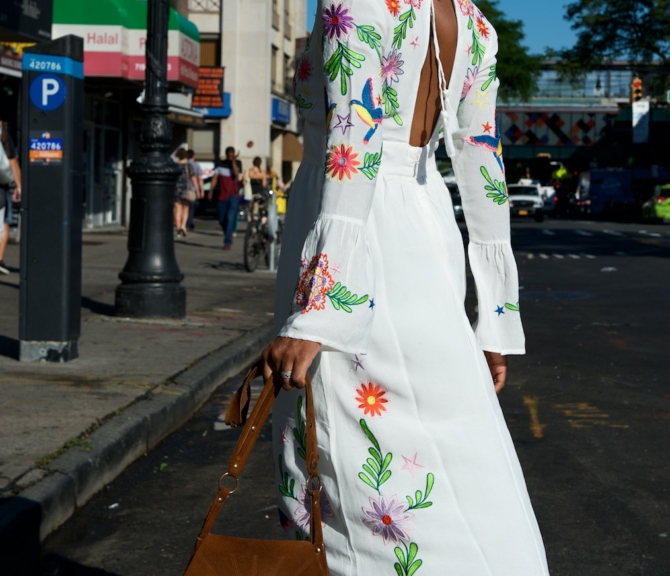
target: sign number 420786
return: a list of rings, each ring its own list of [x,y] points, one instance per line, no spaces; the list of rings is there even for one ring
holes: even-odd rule
[[[62,70],[62,65],[60,62],[44,60],[30,59],[28,66],[31,70],[46,71],[55,71],[57,72]]]

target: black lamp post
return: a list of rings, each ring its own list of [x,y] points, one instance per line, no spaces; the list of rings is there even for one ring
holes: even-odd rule
[[[173,237],[173,207],[175,186],[181,169],[169,156],[171,141],[171,127],[168,119],[167,86],[167,63],[169,0],[148,0],[145,95],[143,105],[143,119],[140,137],[141,156],[129,167],[132,189],[127,263],[119,275],[122,283],[117,287],[115,305],[116,315],[130,317],[184,317],[186,313],[186,292],[181,283],[183,277],[175,257]]]

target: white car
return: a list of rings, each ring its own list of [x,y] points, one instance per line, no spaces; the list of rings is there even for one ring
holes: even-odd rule
[[[516,216],[523,217],[532,216],[536,222],[542,222],[544,219],[544,200],[537,185],[530,185],[512,184],[508,186],[509,203],[512,216]]]

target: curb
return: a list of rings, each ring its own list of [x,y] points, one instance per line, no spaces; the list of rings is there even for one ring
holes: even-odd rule
[[[274,335],[273,324],[267,324],[247,333],[199,360],[193,365],[172,377],[94,431],[87,440],[93,449],[87,451],[79,447],[72,448],[46,466],[49,475],[10,499],[0,502],[0,541],[7,543],[9,536],[33,531],[33,539],[37,544],[62,524],[97,492],[123,472],[125,468],[186,422],[206,401],[219,385],[251,365]],[[5,558],[5,554],[13,551],[0,546],[0,558]]]

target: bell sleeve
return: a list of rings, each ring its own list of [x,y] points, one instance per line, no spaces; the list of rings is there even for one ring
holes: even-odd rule
[[[468,255],[470,266],[475,280],[478,304],[478,317],[474,327],[477,339],[484,350],[506,354],[525,354],[525,340],[520,316],[518,274],[510,240],[510,211],[502,155],[501,137],[496,118],[496,101],[499,84],[496,68],[497,38],[492,28],[488,28],[488,40],[482,35],[475,50],[471,50],[472,58],[467,74],[457,115],[458,129],[453,135],[454,154],[452,159],[456,178],[460,191],[469,237]]]
[[[320,212],[303,246],[300,272],[290,315],[278,335],[318,342],[329,348],[348,353],[366,353],[374,313],[375,279],[374,266],[369,253],[366,225],[383,156],[382,143],[381,49],[386,24],[378,10],[365,10],[366,2],[358,0],[324,2],[322,15],[322,51],[326,90],[326,108],[327,142],[324,183],[322,189],[314,192],[321,195]]]

